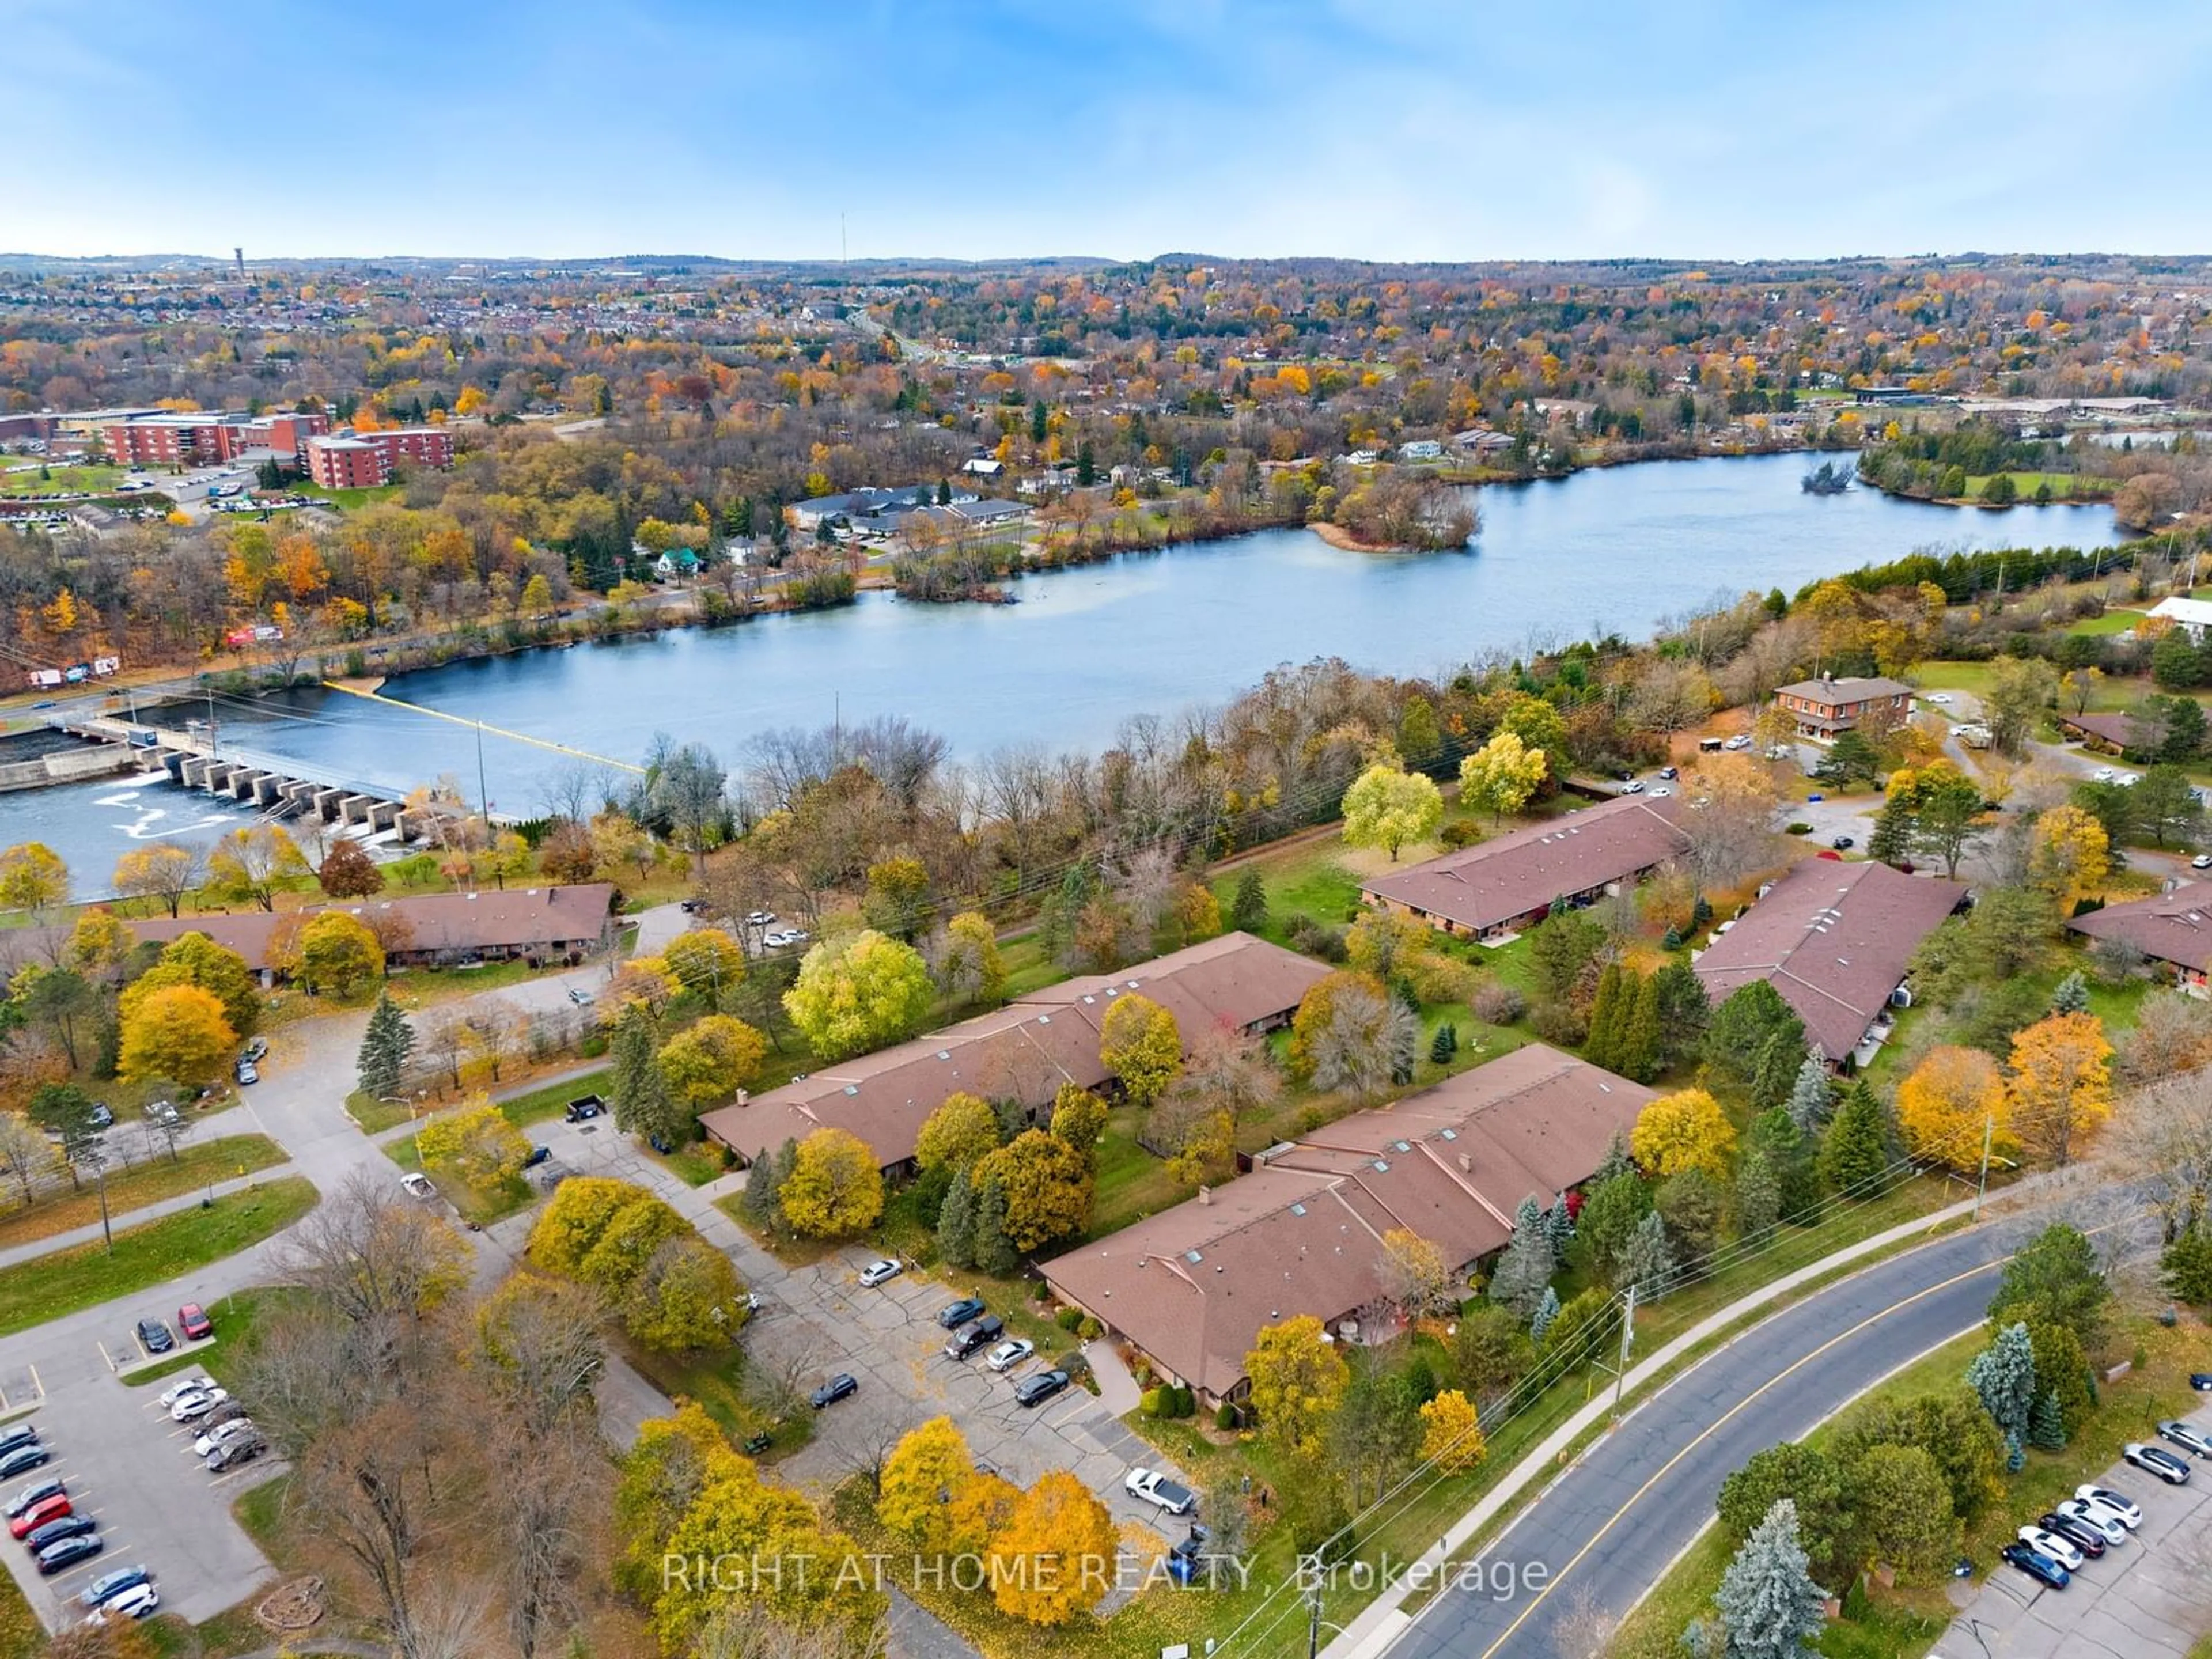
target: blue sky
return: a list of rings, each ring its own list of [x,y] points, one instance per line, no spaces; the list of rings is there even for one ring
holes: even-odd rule
[[[0,251],[330,255],[709,253],[737,258],[836,258],[842,213],[853,256],[1326,254],[1376,259],[1663,256],[1719,258],[1966,251],[2206,252],[2212,245],[2201,113],[2212,77],[2212,8],[2197,0],[629,0],[228,5],[222,0],[7,0],[0,22]],[[318,184],[361,172],[372,188]]]

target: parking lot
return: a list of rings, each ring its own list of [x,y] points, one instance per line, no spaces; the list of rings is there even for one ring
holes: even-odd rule
[[[64,1480],[74,1510],[96,1519],[104,1547],[101,1553],[50,1578],[41,1578],[27,1550],[11,1540],[4,1545],[9,1570],[51,1626],[82,1614],[73,1598],[92,1580],[118,1567],[144,1565],[154,1576],[165,1609],[195,1623],[212,1617],[237,1602],[242,1589],[266,1577],[269,1565],[229,1512],[241,1488],[278,1472],[265,1456],[221,1474],[210,1474],[191,1448],[199,1429],[173,1422],[159,1396],[191,1372],[131,1388],[111,1376],[86,1376],[49,1389],[37,1411],[18,1420],[35,1428],[52,1458],[45,1467],[5,1482],[4,1497],[51,1477]],[[104,1363],[140,1358],[128,1315],[118,1312],[114,1330],[94,1343]]]
[[[2051,1590],[2009,1565],[2000,1564],[1934,1650],[1932,1659],[2182,1659],[2212,1622],[2212,1464],[2191,1460],[2192,1478],[2186,1486],[2172,1487],[2124,1462],[2099,1476],[2098,1484],[2125,1493],[2142,1511],[2142,1528],[2099,1560],[2087,1561],[2063,1590]],[[2199,1412],[2187,1420],[2203,1431],[2212,1423],[2212,1412]]]
[[[857,1378],[859,1391],[819,1413],[816,1438],[780,1467],[784,1479],[829,1485],[870,1462],[878,1445],[933,1417],[947,1414],[961,1428],[977,1462],[1024,1486],[1054,1468],[1070,1470],[1106,1503],[1118,1523],[1134,1522],[1151,1527],[1164,1546],[1182,1537],[1185,1523],[1125,1494],[1121,1480],[1133,1465],[1172,1470],[1152,1448],[1123,1425],[1102,1401],[1076,1384],[1033,1410],[1018,1406],[1012,1395],[1018,1381],[1050,1368],[1053,1350],[1042,1351],[1004,1374],[991,1372],[980,1352],[963,1362],[942,1353],[947,1334],[934,1316],[963,1292],[909,1272],[872,1291],[859,1286],[857,1274],[867,1257],[848,1251],[760,1287],[764,1306],[748,1332],[748,1347],[761,1362],[777,1366],[787,1358],[805,1361],[808,1388],[842,1370]]]

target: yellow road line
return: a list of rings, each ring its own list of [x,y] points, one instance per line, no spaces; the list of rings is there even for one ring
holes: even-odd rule
[[[501,728],[436,709],[405,702],[333,680],[322,681],[323,687],[411,714],[442,720],[460,726],[641,775],[646,771],[643,767],[616,760],[566,744]]]
[[[1545,1598],[1565,1579],[1642,1498],[1695,1449],[1765,1394],[1807,1365],[1884,1319],[1920,1300],[2004,1265],[2008,1257],[1996,1259],[1922,1290],[1877,1312],[1824,1343],[1764,1382],[1686,1444],[1627,1499],[1561,1570],[1554,1574],[1506,1631],[1479,1658],[1493,1659],[1539,1607]]]

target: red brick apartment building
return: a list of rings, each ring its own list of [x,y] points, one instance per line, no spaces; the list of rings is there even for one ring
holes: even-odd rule
[[[453,449],[451,433],[435,426],[315,436],[306,444],[308,469],[313,483],[324,489],[370,488],[389,482],[395,466],[403,460],[415,465],[442,469],[453,465]]]
[[[188,412],[131,416],[108,422],[100,430],[111,459],[131,466],[194,465],[230,462],[252,450],[266,448],[298,457],[309,438],[329,430],[328,416],[320,413],[285,413],[258,416],[217,412]]]

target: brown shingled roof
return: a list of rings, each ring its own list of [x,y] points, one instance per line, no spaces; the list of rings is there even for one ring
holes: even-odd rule
[[[2094,938],[2125,939],[2152,958],[2202,972],[2212,968],[2212,885],[2186,881],[2170,892],[2140,900],[2114,904],[2070,919],[2070,929]]]
[[[1328,967],[1245,933],[1231,933],[1108,975],[1095,975],[1046,987],[1000,1009],[893,1047],[841,1061],[740,1104],[720,1108],[701,1117],[706,1133],[749,1159],[823,1125],[844,1127],[871,1146],[885,1168],[912,1158],[921,1125],[948,1096],[960,1091],[1043,1107],[1066,1081],[1094,1089],[1108,1079],[1098,1057],[1101,1027],[1109,1007],[1120,996],[1138,991],[1171,1012],[1186,1042],[1216,1023],[1242,1029],[1287,1013]]]
[[[1480,932],[1540,909],[1561,897],[1620,880],[1686,851],[1689,840],[1673,821],[1675,800],[1623,796],[1364,882],[1363,893],[1415,908]]]
[[[1185,1381],[1221,1397],[1243,1380],[1243,1360],[1262,1328],[1302,1313],[1332,1321],[1355,1313],[1383,1294],[1383,1235],[1402,1227],[1429,1239],[1456,1268],[1504,1245],[1519,1201],[1532,1195],[1544,1201],[1588,1178],[1653,1091],[1540,1044],[1531,1044],[1392,1104],[1345,1118],[1275,1153],[1250,1174],[1046,1264],[1043,1273],[1057,1293],[1091,1310]]]
[[[1956,907],[1966,890],[1956,883],[1910,876],[1876,862],[1848,863],[1817,857],[1800,862],[1695,960],[1694,969],[1715,1004],[1755,979],[1766,979],[1803,1020],[1808,1038],[1830,1061],[1840,1061],[1853,1051],[1900,982],[1918,945]]]

